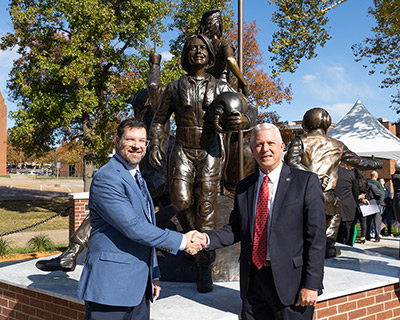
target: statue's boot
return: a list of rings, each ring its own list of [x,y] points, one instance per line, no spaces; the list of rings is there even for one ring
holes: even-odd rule
[[[332,190],[328,191],[329,192],[324,192],[325,202],[326,226],[326,245],[325,258],[330,258],[340,256],[341,252],[335,245],[341,221],[342,213],[342,206],[340,201],[337,197]]]
[[[197,267],[197,290],[201,293],[205,293],[209,292],[213,290],[212,267],[213,263],[215,260],[215,251],[206,251],[202,250],[195,256]]]
[[[341,255],[341,253],[340,249],[335,246],[335,242],[331,238],[327,238],[325,254],[325,258],[329,258],[336,257]]]
[[[88,214],[79,227],[71,237],[69,245],[60,256],[49,260],[41,260],[36,263],[37,268],[43,271],[55,271],[60,270],[65,272],[74,271],[76,266],[78,256],[88,245],[88,240],[90,233],[91,228],[90,225],[89,215]]]

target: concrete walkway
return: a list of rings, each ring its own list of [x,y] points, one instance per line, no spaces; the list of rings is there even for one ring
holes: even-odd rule
[[[216,282],[212,293],[202,294],[197,292],[195,283],[169,282],[162,281],[161,297],[151,306],[151,320],[175,320],[179,319],[202,320],[207,319],[230,320],[237,320],[241,306],[238,281],[226,282]],[[398,283],[400,266],[400,260],[367,251],[367,246],[363,246],[364,250],[338,244],[343,254],[338,258],[325,259],[324,292],[317,300],[323,301],[392,284]],[[77,287],[83,265],[85,251],[79,256],[77,268],[72,272],[65,273],[61,271],[49,272],[44,272],[37,269],[34,264],[40,259],[31,259],[23,261],[12,261],[0,263],[0,279],[7,283],[53,292],[55,296],[60,294],[68,296],[72,299],[77,299]]]

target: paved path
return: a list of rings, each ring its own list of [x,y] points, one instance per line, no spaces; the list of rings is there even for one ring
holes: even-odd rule
[[[67,197],[69,193],[83,192],[83,181],[79,179],[41,179],[40,176],[32,177],[25,175],[11,174],[9,178],[0,177],[0,200],[28,200],[53,199],[63,197]]]
[[[69,244],[69,229],[63,229],[61,230],[36,231],[31,231],[21,232],[5,236],[3,237],[10,242],[11,247],[16,248],[22,248],[26,246],[29,240],[33,237],[37,235],[42,234],[48,235],[55,245]]]

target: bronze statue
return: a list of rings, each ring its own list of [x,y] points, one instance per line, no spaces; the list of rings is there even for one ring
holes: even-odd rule
[[[246,96],[248,95],[248,87],[247,82],[244,77],[234,56],[234,49],[230,43],[222,38],[223,32],[223,23],[221,13],[218,9],[213,11],[209,11],[203,14],[198,30],[198,34],[203,34],[211,40],[215,51],[215,61],[214,66],[207,71],[216,78],[223,80],[229,83],[229,70],[237,77],[239,83],[239,87]]]
[[[342,142],[326,135],[327,130],[331,124],[331,118],[328,112],[321,108],[314,108],[307,111],[304,115],[302,124],[305,134],[296,137],[289,145],[285,160],[288,165],[302,169],[314,172],[319,176],[325,199],[326,231],[326,258],[333,257],[339,255],[340,251],[335,247],[335,243],[340,225],[342,210],[340,201],[334,193],[338,177],[338,166],[342,162],[350,166],[362,169],[376,169],[382,167],[382,162],[373,158],[370,160],[361,158],[356,154],[348,149]]]
[[[224,152],[221,133],[217,131],[214,125],[215,115],[215,109],[210,107],[214,99],[222,93],[227,91],[234,92],[227,82],[215,78],[206,71],[214,66],[215,56],[213,46],[208,38],[201,34],[189,37],[185,43],[181,58],[182,65],[187,74],[183,75],[179,80],[169,83],[163,93],[159,108],[154,117],[150,133],[150,163],[156,167],[161,166],[162,158],[160,151],[160,137],[163,126],[174,112],[176,127],[175,145],[170,156],[169,169],[169,185],[171,201],[183,230],[191,230],[195,229],[201,231],[213,230],[216,224],[215,205],[224,157]],[[212,290],[211,265],[214,259],[215,252],[202,251],[196,255],[195,259],[198,267],[198,280],[197,284],[199,292],[208,292]],[[245,100],[247,112],[243,113],[236,111],[224,119],[224,130],[230,131],[241,129],[248,129],[255,124],[257,113],[256,108]],[[226,101],[227,106],[231,102]]]

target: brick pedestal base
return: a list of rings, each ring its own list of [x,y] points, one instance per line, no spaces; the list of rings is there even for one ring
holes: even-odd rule
[[[82,222],[89,213],[88,205],[89,197],[89,192],[83,192],[81,193],[73,193],[69,194],[70,199],[69,228],[69,236],[71,236],[81,224]]]

